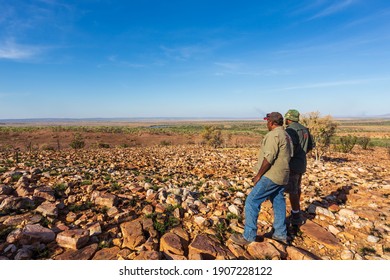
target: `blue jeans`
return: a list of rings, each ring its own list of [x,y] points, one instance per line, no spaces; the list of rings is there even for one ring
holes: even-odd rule
[[[266,177],[262,176],[258,183],[254,187],[248,196],[245,202],[245,219],[244,238],[248,241],[254,241],[257,234],[257,222],[259,213],[261,209],[261,204],[269,198],[273,206],[274,216],[274,221],[273,225],[274,231],[273,237],[281,239],[287,238],[287,231],[285,222],[286,214],[286,205],[284,195],[284,186],[278,185]]]

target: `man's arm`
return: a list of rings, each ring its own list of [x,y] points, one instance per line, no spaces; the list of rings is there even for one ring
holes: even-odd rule
[[[309,129],[308,131],[309,137],[308,141],[308,145],[307,152],[308,153],[315,148],[315,143],[311,134],[310,133]]]
[[[260,168],[257,174],[252,180],[254,184],[255,185],[256,185],[263,175],[270,169],[271,165],[266,158],[264,158]]]

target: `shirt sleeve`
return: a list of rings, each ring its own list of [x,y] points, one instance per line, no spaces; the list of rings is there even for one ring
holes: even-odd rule
[[[268,136],[264,144],[264,149],[263,154],[265,159],[272,165],[276,159],[279,151],[278,149],[279,145],[278,146],[279,139],[278,135],[273,135],[269,137]]]

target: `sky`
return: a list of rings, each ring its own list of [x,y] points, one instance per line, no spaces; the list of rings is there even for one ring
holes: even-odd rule
[[[45,118],[151,118],[155,117],[196,118],[258,118],[271,111],[284,113],[289,109],[298,109],[302,114],[317,111],[323,115],[361,117],[390,114],[390,2],[386,0],[288,0],[284,1],[258,0],[254,1],[204,0],[34,0],[0,0],[0,119]]]

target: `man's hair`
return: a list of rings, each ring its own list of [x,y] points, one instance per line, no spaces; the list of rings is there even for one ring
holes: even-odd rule
[[[283,126],[283,122],[284,120],[282,115],[278,112],[270,112],[272,113],[268,113],[264,119],[272,122],[278,125],[279,126]]]

